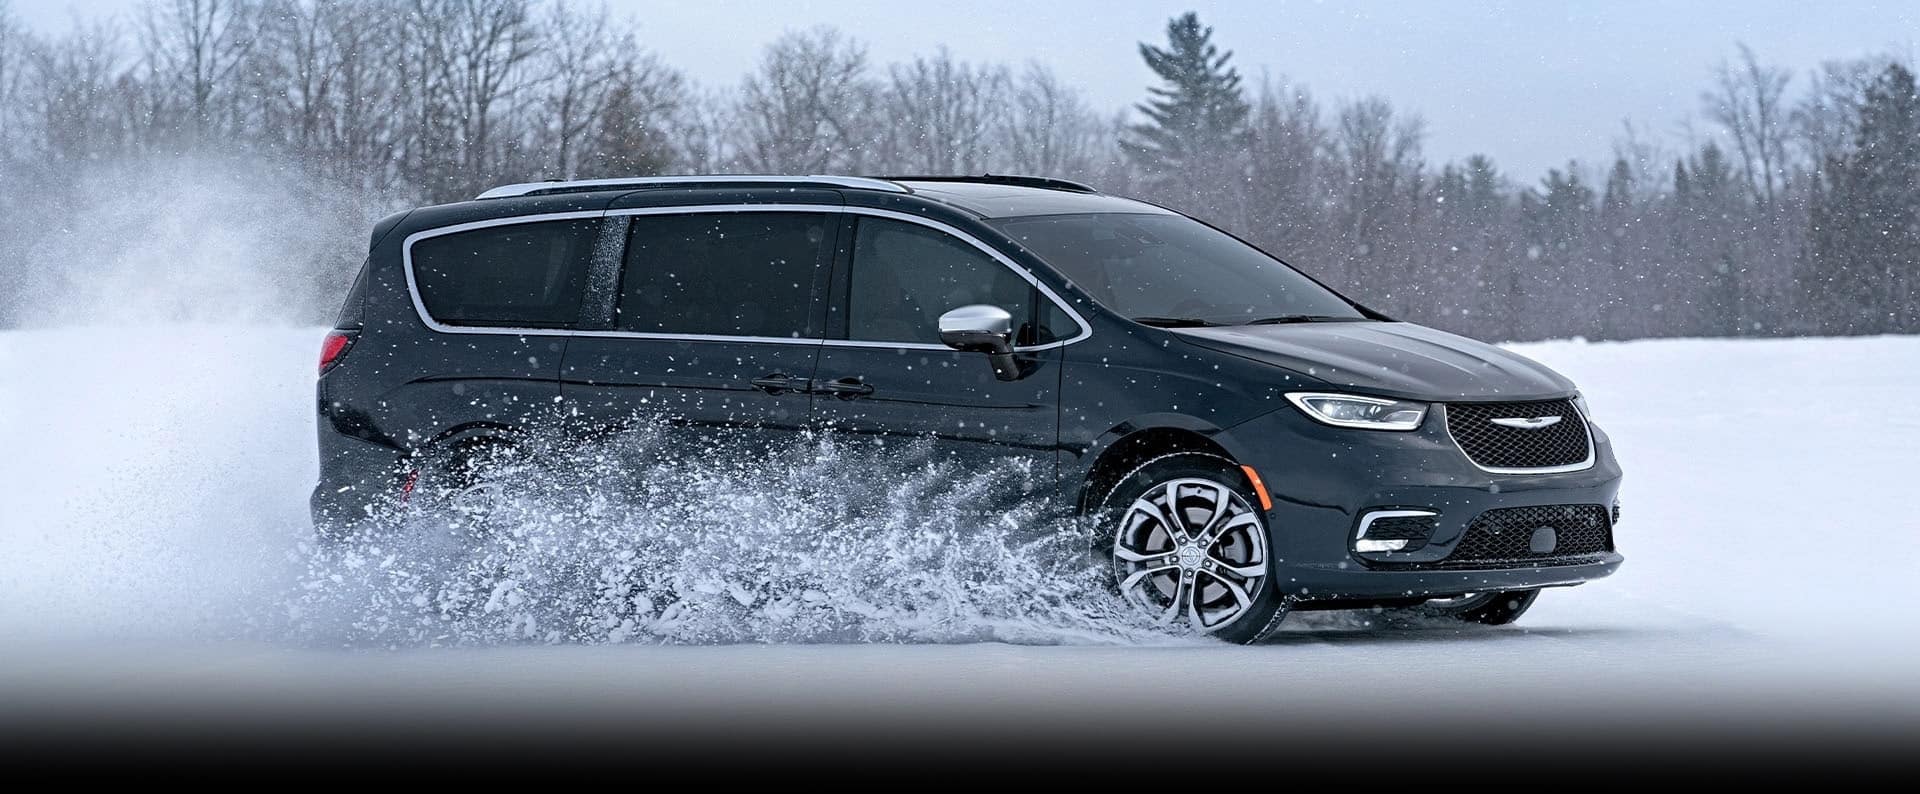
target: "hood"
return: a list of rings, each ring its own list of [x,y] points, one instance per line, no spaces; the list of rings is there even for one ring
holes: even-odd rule
[[[1462,399],[1493,400],[1531,400],[1566,396],[1576,389],[1572,382],[1538,362],[1485,343],[1417,325],[1399,322],[1323,322],[1260,326],[1234,326],[1173,329],[1184,341],[1280,367],[1344,388],[1385,396],[1435,401]]]

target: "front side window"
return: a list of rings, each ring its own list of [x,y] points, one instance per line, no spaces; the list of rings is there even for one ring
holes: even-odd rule
[[[770,337],[798,337],[807,334],[815,276],[821,266],[833,217],[827,214],[779,212],[643,215],[632,217],[624,269],[618,328],[635,332]]]
[[[1357,320],[1366,319],[1351,303],[1281,262],[1231,236],[1183,216],[1167,214],[1100,213],[1009,218],[994,222],[1002,231],[1055,268],[1100,303],[1118,314],[1152,324],[1229,324],[1296,319]]]
[[[413,275],[422,301],[431,317],[445,325],[538,328],[566,328],[578,321],[582,292],[600,222],[598,218],[499,225],[422,239],[411,246]]]
[[[864,216],[857,221],[846,307],[850,340],[939,344],[938,317],[962,305],[985,304],[998,306],[1013,315],[1017,344],[1028,345],[1053,341],[1059,333],[1073,333],[1073,329],[1048,327],[1034,314],[1037,292],[1027,280],[980,249],[944,232],[914,223]],[[1055,322],[1071,325],[1063,316]]]

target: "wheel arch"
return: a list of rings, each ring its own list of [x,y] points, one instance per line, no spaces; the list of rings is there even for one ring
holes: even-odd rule
[[[418,459],[489,445],[517,448],[523,447],[526,441],[525,432],[509,424],[491,421],[474,421],[457,425],[444,430],[413,450],[412,457]]]
[[[1242,458],[1216,426],[1186,415],[1169,414],[1141,417],[1122,423],[1102,434],[1085,458],[1088,462],[1077,482],[1078,489],[1073,501],[1076,512],[1083,514],[1095,508],[1096,504],[1119,479],[1141,464],[1154,458],[1173,453],[1192,452],[1214,455],[1238,466]]]

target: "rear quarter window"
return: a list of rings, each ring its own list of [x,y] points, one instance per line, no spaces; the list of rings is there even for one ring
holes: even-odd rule
[[[599,226],[598,218],[499,225],[421,239],[410,248],[413,274],[422,303],[433,320],[446,325],[542,328],[568,328],[579,319],[581,299]]]

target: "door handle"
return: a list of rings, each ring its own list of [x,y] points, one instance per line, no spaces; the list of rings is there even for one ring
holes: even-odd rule
[[[771,395],[777,395],[789,392],[806,392],[810,385],[807,379],[799,379],[780,373],[774,373],[750,380],[752,386]]]
[[[875,390],[873,386],[865,382],[862,376],[849,376],[836,379],[823,384],[817,388],[820,393],[830,394],[844,400],[850,400],[873,394]]]

